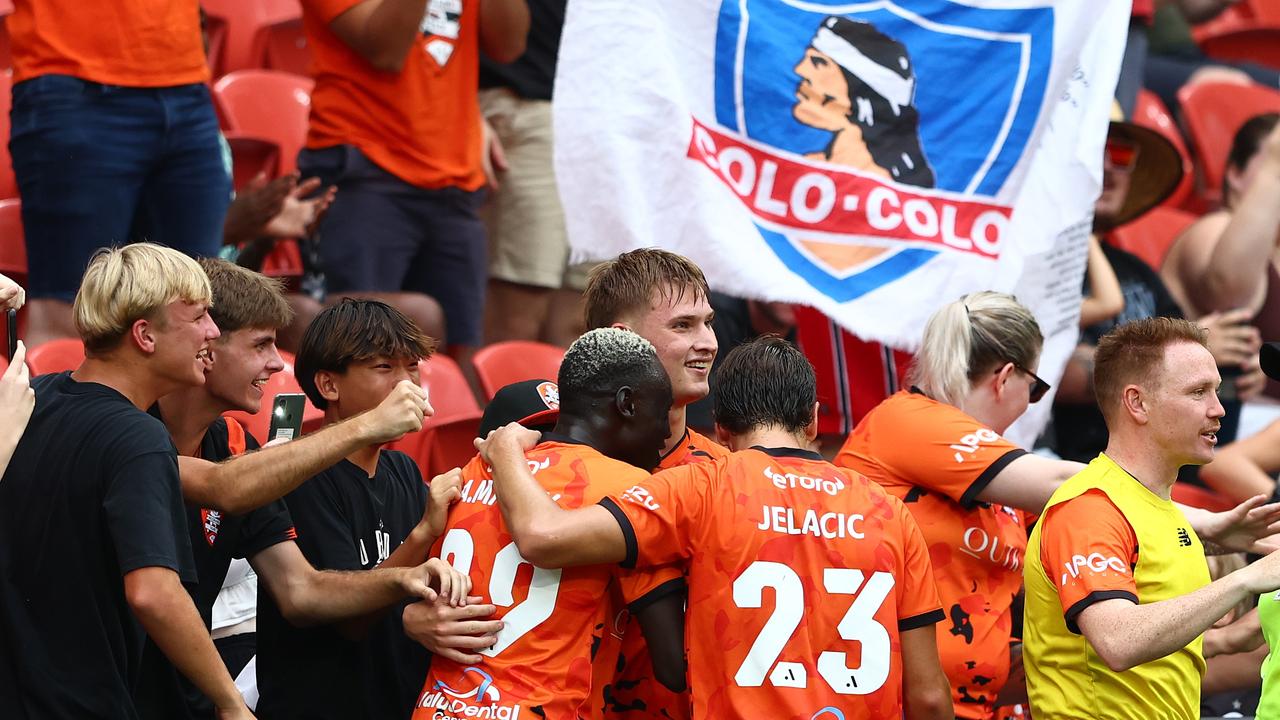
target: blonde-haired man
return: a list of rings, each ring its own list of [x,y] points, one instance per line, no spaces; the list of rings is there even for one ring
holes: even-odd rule
[[[214,702],[220,718],[252,717],[220,659],[183,582],[195,581],[174,447],[164,426],[144,411],[167,393],[204,382],[204,360],[219,332],[209,315],[210,285],[198,263],[176,251],[147,243],[99,251],[89,264],[74,305],[75,324],[86,347],[87,358],[77,371],[35,378],[36,410],[0,485],[0,637],[0,715],[9,718],[137,718],[132,690],[147,660],[142,654],[144,631],[169,660]]]

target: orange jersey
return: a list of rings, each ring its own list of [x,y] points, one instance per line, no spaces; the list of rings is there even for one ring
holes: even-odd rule
[[[1022,565],[1027,543],[1028,516],[1019,509],[977,501],[977,496],[997,473],[1025,452],[960,410],[916,392],[901,391],[882,402],[862,419],[835,458],[835,463],[865,475],[905,502],[926,539],[947,621],[937,625],[939,653],[952,688],[955,711],[960,718],[989,718],[995,697],[1008,678],[1012,620],[1011,605],[1022,586]]]
[[[617,717],[638,720],[642,718],[660,718],[664,720],[682,720],[689,717],[689,693],[673,693],[654,678],[651,655],[639,624],[631,614],[631,607],[621,610],[605,636],[605,651],[598,656],[597,685],[600,689],[593,704],[595,717]],[[672,450],[661,458],[657,471],[695,463],[712,461],[728,456],[729,449],[687,427],[684,435]],[[609,642],[620,644],[615,655],[607,651]],[[683,563],[675,565],[683,574]]]
[[[198,3],[191,0],[111,0],[105,3],[80,0],[16,0],[5,24],[10,36],[14,83],[49,74],[70,75],[87,81],[131,87],[163,87],[206,82],[209,78],[200,28]]]
[[[356,145],[372,162],[409,184],[426,189],[453,186],[475,191],[485,183],[481,160],[481,121],[478,102],[480,0],[431,1],[399,73],[377,70],[336,35],[328,24],[364,0],[302,0],[304,31],[313,56],[312,72],[316,82],[311,98],[310,127],[306,147],[316,149],[346,144]]]
[[[462,498],[450,512],[446,530],[432,552],[472,578],[473,593],[498,606],[496,617],[506,623],[493,647],[482,651],[485,660],[476,665],[460,665],[438,655],[433,660],[414,713],[414,719],[490,717],[506,720],[586,717],[592,682],[592,658],[597,629],[605,622],[611,585],[620,571],[614,566],[594,566],[552,570],[535,567],[521,557],[503,521],[494,493],[491,471],[478,456],[463,469]],[[603,455],[591,447],[558,436],[544,435],[543,441],[526,455],[536,479],[560,506],[570,509],[594,503],[609,493],[616,493],[649,475],[642,470]],[[638,600],[674,577],[649,574],[642,576],[627,574],[620,584],[623,600]]]
[[[626,561],[640,567],[687,562],[688,601],[685,633],[694,718],[812,718],[827,714],[850,719],[898,717],[902,711],[901,631],[939,622],[942,616],[924,539],[900,501],[858,475],[832,466],[815,453],[800,450],[752,448],[712,462],[694,464],[662,472],[601,503],[616,516],[633,554]]]

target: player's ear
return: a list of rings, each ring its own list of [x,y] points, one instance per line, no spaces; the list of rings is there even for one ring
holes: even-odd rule
[[[815,401],[809,423],[805,426],[804,431],[805,438],[811,443],[816,439],[818,432],[818,417],[820,404]]]
[[[633,388],[624,385],[615,393],[615,407],[621,416],[628,418],[634,417],[636,413],[635,400],[635,394]]]

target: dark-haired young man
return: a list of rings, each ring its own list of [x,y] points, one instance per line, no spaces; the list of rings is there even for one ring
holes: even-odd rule
[[[950,691],[938,659],[933,624],[943,618],[924,540],[903,504],[866,479],[836,467],[804,448],[816,433],[816,395],[813,369],[798,350],[778,338],[763,338],[735,348],[722,363],[717,380],[716,416],[720,434],[736,452],[726,458],[663,471],[591,506],[566,511],[550,501],[530,473],[521,449],[534,439],[519,426],[506,426],[481,445],[481,453],[492,464],[499,507],[521,555],[543,568],[611,562],[634,568],[688,562],[687,650],[694,718],[822,716],[825,710],[854,717],[951,718]]]
[[[427,651],[403,635],[399,610],[301,628],[272,595],[259,593],[258,716],[262,718],[332,718],[336,720],[398,718],[407,717],[427,665]],[[320,570],[359,571],[417,565],[424,561],[436,534],[428,515],[428,490],[414,462],[401,452],[383,451],[378,443],[355,450],[287,495],[285,500],[298,532],[297,543],[307,561]],[[346,300],[321,312],[307,329],[295,364],[298,380],[309,398],[332,424],[369,411],[401,387],[419,385],[418,361],[432,353],[434,342],[404,315],[385,303],[369,300]],[[481,606],[480,614],[493,612]]]
[[[437,561],[414,568],[387,568],[368,573],[317,572],[297,549],[295,530],[287,508],[279,499],[240,515],[189,505],[186,515],[198,581],[192,594],[207,628],[211,626],[213,607],[233,558],[247,558],[290,623],[305,624],[354,617],[387,607],[407,596],[422,596],[438,574],[445,573],[450,587],[462,579]],[[262,398],[262,383],[285,367],[275,345],[276,332],[289,324],[292,314],[280,282],[219,259],[198,260],[209,280],[213,301],[209,313],[222,334],[211,344],[203,385],[166,394],[151,412],[165,422],[180,455],[219,462],[258,448],[257,441],[234,420],[221,416],[229,410],[258,411]],[[213,718],[213,704],[179,677],[161,653],[144,654],[147,671],[135,695],[143,718]],[[268,448],[262,456],[284,456],[310,447],[310,465],[325,467],[342,458],[341,449],[364,446],[358,438],[331,431],[317,441],[315,436],[300,440],[291,448]],[[371,412],[380,425],[394,430],[405,425],[396,416],[406,414],[395,402]],[[432,514],[436,535],[448,509],[439,501]],[[457,483],[442,477],[432,489],[440,497]],[[299,468],[293,485],[312,474]],[[228,666],[234,676],[241,668]]]
[[[494,502],[492,476],[485,461],[477,456],[462,470],[463,496],[450,516],[444,536],[433,552],[473,578],[479,594],[497,604],[504,625],[491,646],[480,650],[479,664],[472,667],[436,657],[422,687],[414,717],[576,718],[589,716],[593,681],[592,661],[600,639],[592,634],[611,614],[610,587],[619,571],[606,564],[560,570],[529,562],[517,550]],[[518,460],[532,470],[535,486],[551,503],[570,508],[590,505],[647,477],[666,439],[671,398],[670,383],[651,343],[631,332],[609,327],[588,332],[570,346],[559,369],[560,411],[553,431],[540,434],[537,444]],[[678,604],[665,626],[650,621],[649,610],[659,607],[658,601],[684,589],[678,569],[663,576],[621,574],[622,597],[640,614],[646,628],[667,628],[662,667],[673,671],[672,683],[682,683]],[[529,423],[537,416],[517,411]]]
[[[686,407],[710,393],[709,377],[719,347],[712,326],[714,311],[709,302],[710,290],[701,269],[685,257],[657,248],[643,248],[622,254],[592,269],[584,295],[587,328],[616,327],[631,330],[652,343],[671,381],[673,399],[669,422],[670,433],[656,469],[660,470],[727,456],[724,446],[688,427]],[[646,640],[636,623],[624,614],[611,621],[598,657],[595,709],[633,719],[687,717],[688,696],[674,693],[656,679]]]

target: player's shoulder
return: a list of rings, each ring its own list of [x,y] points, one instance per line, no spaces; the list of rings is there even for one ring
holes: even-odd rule
[[[702,460],[712,460],[724,458],[731,454],[730,450],[714,440],[688,427],[686,441],[690,449],[690,456]]]

